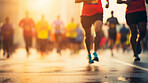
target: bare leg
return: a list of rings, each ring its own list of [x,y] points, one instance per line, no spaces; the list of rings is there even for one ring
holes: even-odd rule
[[[95,31],[95,36],[96,34],[95,39],[94,43],[95,41],[95,49],[93,50],[97,51],[98,50],[101,39],[101,35],[102,23],[103,25],[102,21],[99,20],[94,23]]]
[[[137,30],[137,26],[134,24],[130,25],[129,24],[131,36],[130,40],[130,44],[131,43],[134,54],[137,54],[137,42],[136,42],[138,31]]]

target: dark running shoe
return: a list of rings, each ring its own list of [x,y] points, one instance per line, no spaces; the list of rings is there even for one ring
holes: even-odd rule
[[[99,59],[100,58],[96,57],[92,60],[97,61],[99,61]]]
[[[134,61],[140,61],[140,59],[138,55],[139,54],[134,54]]]
[[[93,60],[89,60],[89,64],[91,64],[95,62]]]
[[[7,54],[7,58],[10,58],[10,54]]]
[[[96,61],[99,61],[98,56],[96,52],[96,51],[92,54],[94,55],[94,59],[92,60]]]

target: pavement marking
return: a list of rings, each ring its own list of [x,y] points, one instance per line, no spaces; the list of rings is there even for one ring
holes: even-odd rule
[[[122,61],[121,60],[113,59],[113,61],[118,63],[122,64],[133,67],[146,71],[148,71],[148,68],[145,68],[132,64]]]

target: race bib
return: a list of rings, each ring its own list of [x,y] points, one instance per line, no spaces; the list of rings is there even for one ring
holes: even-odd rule
[[[114,24],[110,24],[110,28],[115,28],[117,26]]]
[[[98,0],[92,0],[88,3],[91,4],[98,4]]]

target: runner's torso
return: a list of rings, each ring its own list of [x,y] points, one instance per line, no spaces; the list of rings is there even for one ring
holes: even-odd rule
[[[126,14],[129,13],[131,13],[139,11],[146,11],[145,2],[145,0],[130,0],[130,3],[127,7]]]
[[[35,26],[35,25],[32,19],[30,18],[25,18],[21,20],[20,24],[23,29],[23,32],[24,36],[32,36],[32,28],[36,27]]]
[[[114,29],[113,28],[115,29],[117,24],[119,24],[117,18],[113,17],[109,18],[107,20],[109,23],[109,28],[110,28]]]
[[[84,2],[83,6],[82,15],[87,16],[91,16],[97,13],[103,13],[103,10],[101,0],[98,0],[98,4],[93,4],[95,3],[89,4],[91,3]]]
[[[59,20],[58,20],[54,21],[53,25],[54,23],[55,34],[58,34],[62,32],[62,29],[61,31],[63,24],[63,22]]]
[[[3,35],[2,33],[3,39],[12,39],[13,37],[13,28],[11,24],[7,23],[5,23],[2,27],[1,32],[2,30]]]

